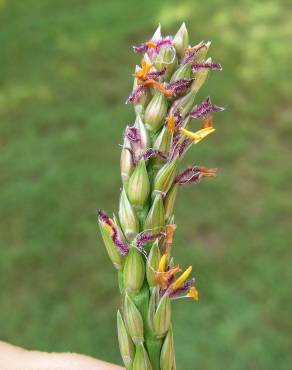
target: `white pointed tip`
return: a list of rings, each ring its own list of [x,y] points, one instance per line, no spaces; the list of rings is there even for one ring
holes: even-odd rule
[[[186,23],[184,22],[183,22],[180,28],[182,30],[188,31],[187,30]]]
[[[179,37],[181,37],[186,34],[187,35],[188,33],[185,22],[183,22],[177,32],[174,38],[175,39]]]
[[[161,24],[159,23],[157,28],[152,37],[152,40],[157,40],[161,39]]]
[[[151,64],[151,60],[148,55],[149,54],[145,53],[143,59],[144,57],[144,61],[149,64]]]

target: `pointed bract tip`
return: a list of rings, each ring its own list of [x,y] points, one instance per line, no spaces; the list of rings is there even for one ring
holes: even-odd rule
[[[155,31],[152,37],[152,40],[157,40],[161,39],[162,35],[161,34],[161,24],[159,23],[156,30]]]

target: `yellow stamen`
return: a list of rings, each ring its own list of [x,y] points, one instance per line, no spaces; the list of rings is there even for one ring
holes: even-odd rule
[[[166,253],[164,254],[163,255],[160,260],[158,268],[158,272],[164,272],[166,268],[167,259],[167,255]]]
[[[156,48],[157,44],[156,43],[152,41],[149,41],[145,43],[146,45],[147,46],[151,48]]]
[[[112,226],[108,225],[109,224],[104,224],[104,226],[107,230],[107,231],[111,233],[113,230]]]
[[[169,269],[168,271],[164,272],[156,272],[155,277],[156,282],[164,289],[167,289],[169,285],[169,282],[173,276],[177,273],[181,271],[180,267],[179,266],[175,266],[175,267]]]
[[[143,59],[142,58],[141,65],[141,69],[137,71],[134,75],[137,78],[141,80],[145,80],[147,77],[147,75],[152,67],[153,67],[153,64],[149,63],[148,63]]]
[[[184,128],[180,128],[181,132],[186,136],[192,140],[193,140],[195,144],[196,144],[206,137],[210,134],[214,132],[216,130],[212,127],[206,127],[196,132],[192,132]]]
[[[165,95],[169,97],[173,95],[173,91],[171,90],[167,90],[162,83],[160,83],[152,79],[151,79],[144,81],[144,86],[152,87],[159,91]]]
[[[173,113],[169,113],[171,114],[165,118],[165,121],[168,127],[169,132],[172,133],[174,132],[175,128],[175,121]]]
[[[181,275],[173,284],[172,287],[174,291],[178,289],[188,278],[192,271],[192,266],[188,266],[190,267],[182,274]]]
[[[176,229],[176,225],[174,224],[169,224],[166,226],[166,230],[165,247],[165,252],[168,256],[169,255],[169,251],[171,246],[173,242],[173,236]]]
[[[199,297],[198,290],[194,287],[192,287],[189,291],[187,295],[187,297],[190,297],[196,301],[198,301]]]
[[[203,128],[213,127],[213,120],[212,116],[208,116],[208,117],[204,119],[203,124]]]
[[[194,51],[195,51],[201,47],[204,43],[205,42],[200,42],[200,43],[192,47],[189,47],[185,49],[185,52],[188,54]]]
[[[215,168],[211,168],[209,169],[203,166],[199,166],[199,170],[200,170],[202,176],[205,177],[216,177],[217,175],[217,169]]]

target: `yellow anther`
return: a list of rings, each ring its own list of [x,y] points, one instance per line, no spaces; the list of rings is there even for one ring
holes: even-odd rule
[[[173,243],[173,239],[174,233],[176,229],[176,224],[170,224],[166,225],[166,233],[164,253],[166,253],[168,256],[172,243]]]
[[[171,96],[173,95],[173,91],[169,89],[166,89],[163,84],[159,82],[152,79],[151,79],[144,81],[144,86],[148,87],[152,87],[160,92],[166,96],[170,97]]]
[[[187,297],[189,297],[196,301],[198,301],[199,297],[198,290],[194,287],[192,287],[189,291],[187,295]]]
[[[146,41],[146,46],[152,48],[156,48],[157,46],[157,44],[153,41],[148,41],[147,43]]]
[[[209,115],[208,117],[204,119],[203,124],[203,128],[213,127],[213,120],[212,116]]]
[[[205,128],[204,128],[195,132],[192,132],[184,128],[180,128],[181,132],[186,136],[192,140],[196,144],[215,131],[216,130],[212,127],[207,127]]]
[[[160,285],[162,289],[167,289],[170,283],[170,281],[175,274],[181,271],[180,267],[178,266],[177,266],[170,268],[168,271],[164,272],[156,272],[155,277],[156,282]]]
[[[202,177],[216,177],[217,175],[217,169],[215,168],[211,168],[209,169],[203,166],[200,166],[198,167]]]
[[[167,260],[167,254],[163,254],[163,255],[160,260],[158,268],[158,272],[164,272],[166,268]]]
[[[167,124],[168,129],[170,133],[173,133],[175,129],[175,119],[173,113],[169,113],[171,114],[169,115],[165,118],[166,125]]]
[[[192,266],[189,266],[187,270],[173,283],[172,288],[174,291],[178,289],[188,278],[192,271]]]
[[[104,224],[105,229],[106,229],[110,234],[113,230],[112,226],[108,225],[109,224]]]
[[[147,77],[147,75],[153,66],[153,64],[149,63],[147,63],[143,58],[141,62],[141,68],[133,75],[136,77],[141,80],[145,80]]]
[[[202,47],[203,44],[204,46],[204,42],[202,40],[200,43],[192,47],[189,47],[185,49],[185,51],[188,55],[189,54],[197,50]]]

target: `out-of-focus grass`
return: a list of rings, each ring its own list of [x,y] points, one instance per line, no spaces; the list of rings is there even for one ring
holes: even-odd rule
[[[125,124],[133,121],[133,111],[123,103],[131,88],[131,74],[138,57],[132,54],[130,46],[146,39],[160,20],[166,33],[174,32],[182,20],[186,20],[194,43],[204,39],[213,40],[211,55],[224,65],[224,72],[211,75],[199,98],[211,93],[214,103],[228,107],[226,113],[215,116],[216,135],[197,146],[187,155],[186,162],[219,167],[221,176],[215,181],[206,181],[195,187],[187,187],[179,194],[175,256],[182,265],[193,263],[201,298],[197,305],[187,301],[175,302],[174,321],[179,369],[286,370],[291,367],[292,358],[291,285],[291,225],[292,207],[291,188],[291,80],[291,9],[288,1],[176,1],[119,2],[115,1],[45,0],[9,1],[1,0],[0,5],[0,82],[0,185],[0,274],[1,307],[0,312],[1,339],[41,350],[82,352],[115,362],[120,361],[116,344],[114,316],[119,302],[115,273],[112,269],[97,233],[95,214],[98,206],[110,211],[116,210],[120,184],[118,163],[121,132]]]

